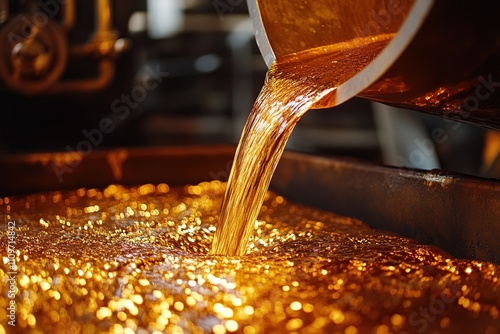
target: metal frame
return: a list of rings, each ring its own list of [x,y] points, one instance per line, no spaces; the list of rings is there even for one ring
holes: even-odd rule
[[[438,171],[432,172],[384,167],[354,160],[322,157],[290,152],[285,152],[275,173],[271,186],[273,190],[294,201],[362,220],[374,228],[391,231],[427,244],[436,245],[456,257],[500,263],[500,181],[448,174]],[[215,179],[227,180],[234,153],[234,147],[186,147],[97,151],[84,156],[77,153],[46,153],[0,157],[0,196],[32,193],[51,190],[74,189],[80,187],[104,187],[112,183],[130,185],[148,183],[188,184]],[[56,167],[61,168],[57,177]]]

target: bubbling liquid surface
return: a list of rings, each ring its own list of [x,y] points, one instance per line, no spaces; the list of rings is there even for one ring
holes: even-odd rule
[[[252,227],[252,236],[246,256],[230,257],[209,254],[226,184],[214,181],[182,187],[170,187],[166,184],[131,187],[112,185],[103,190],[87,189],[0,199],[0,214],[6,218],[0,233],[0,244],[7,245],[7,221],[15,222],[17,307],[15,328],[7,325],[8,270],[6,248],[2,247],[4,263],[1,267],[0,333],[181,333],[376,333],[497,333],[500,326],[500,266],[482,262],[457,260],[434,247],[421,245],[414,241],[371,229],[360,221],[290,203],[279,195],[267,192],[256,223]]]

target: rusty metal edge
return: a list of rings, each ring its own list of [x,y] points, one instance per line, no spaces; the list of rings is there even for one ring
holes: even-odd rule
[[[233,146],[189,146],[183,147],[97,150],[87,155],[79,153],[56,152],[48,153],[20,154],[0,157],[0,196],[27,194],[43,191],[98,187],[104,187],[113,183],[118,183],[126,185],[134,185],[148,183],[159,183],[184,184],[224,178],[229,172],[235,149]]]
[[[320,157],[301,153],[285,152],[271,183],[271,188],[291,200],[342,215],[357,218],[378,229],[390,231],[415,239],[422,243],[436,245],[456,257],[500,263],[500,181],[483,179],[451,174],[385,167],[343,158]],[[64,153],[47,153],[0,156],[0,196],[27,194],[43,191],[94,187],[101,188],[113,183],[132,185],[152,183],[188,184],[214,179],[227,180],[235,150],[234,146],[203,146],[136,149],[123,149],[96,151],[86,156]],[[57,168],[65,172],[57,176]]]
[[[456,257],[500,263],[500,180],[484,179],[435,171],[430,172],[400,168],[385,167],[347,159],[335,159],[288,152],[280,162],[272,182],[272,188],[292,200],[342,215],[359,219],[375,228],[394,232],[415,239],[424,244],[436,245]]]

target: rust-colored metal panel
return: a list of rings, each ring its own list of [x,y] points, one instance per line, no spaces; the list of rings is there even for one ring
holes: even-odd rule
[[[0,196],[5,195],[23,194],[50,190],[73,189],[80,187],[104,187],[112,183],[118,183],[128,185],[134,185],[146,183],[157,183],[184,184],[216,179],[227,178],[235,148],[230,146],[212,146],[210,147],[182,147],[135,149],[99,150],[85,156],[74,153],[44,153],[26,154],[0,157]]]
[[[322,209],[362,220],[374,228],[391,231],[416,239],[422,243],[437,245],[456,257],[489,261],[500,263],[500,180],[491,180],[448,174],[438,171],[429,172],[373,165],[352,160],[324,158],[295,153],[288,153],[277,168],[272,184],[274,190],[284,194],[290,199]]]
[[[417,240],[423,243],[435,245],[457,257],[500,263],[500,181],[447,174],[385,167],[347,159],[328,158],[285,151],[272,181],[271,189],[294,201],[362,220],[375,228],[394,232]],[[188,147],[97,151],[82,158],[66,153],[50,153],[8,156],[0,157],[0,196],[31,193],[51,190],[72,189],[80,187],[104,187],[112,183],[131,185],[150,183],[186,184],[215,179],[227,180],[235,147]],[[62,168],[57,175],[54,165]]]

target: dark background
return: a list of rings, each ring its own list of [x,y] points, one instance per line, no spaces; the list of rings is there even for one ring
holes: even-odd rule
[[[236,144],[245,120],[265,78],[266,68],[254,39],[247,12],[246,1],[207,0],[179,0],[177,13],[182,22],[175,31],[161,38],[152,38],[147,29],[130,29],[131,16],[147,18],[148,1],[142,0],[113,1],[113,25],[121,36],[131,41],[131,48],[115,59],[117,70],[112,84],[106,89],[93,93],[45,94],[30,96],[9,89],[0,80],[0,153],[4,155],[20,153],[75,150],[82,141],[87,140],[83,132],[98,129],[102,119],[109,118],[114,122],[114,130],[106,134],[91,148],[98,150],[117,147],[137,147],[195,145]],[[289,143],[290,149],[321,154],[355,157],[381,164],[386,163],[371,102],[356,98],[334,109],[309,111],[299,123]],[[463,124],[459,130],[450,129],[451,124],[434,117],[407,111],[427,132],[441,126],[452,139],[436,147],[440,168],[479,176],[484,168],[482,157],[485,129]],[[132,91],[137,85],[143,85],[146,68],[157,68],[170,74],[153,90],[147,92],[147,97],[138,103],[122,121],[112,109],[113,101]],[[66,35],[70,45],[86,42],[94,32],[95,2],[77,0],[76,27]],[[96,60],[90,58],[70,59],[62,81],[96,74]],[[31,1],[10,1],[10,17],[24,12]],[[57,22],[61,17],[60,13],[52,18]],[[8,21],[0,26],[0,31],[5,28]],[[48,2],[40,0],[37,5]]]

